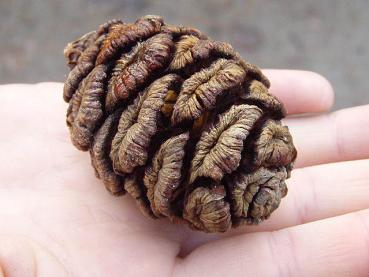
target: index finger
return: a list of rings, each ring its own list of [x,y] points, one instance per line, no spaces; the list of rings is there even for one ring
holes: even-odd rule
[[[271,82],[271,86],[269,92],[278,97],[285,106],[288,114],[315,113],[328,111],[332,107],[334,100],[334,93],[331,85],[327,79],[320,75],[314,72],[297,70],[272,70],[263,70],[263,72]]]

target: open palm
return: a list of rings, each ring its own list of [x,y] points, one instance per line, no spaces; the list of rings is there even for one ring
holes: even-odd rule
[[[101,181],[95,178],[88,154],[77,151],[71,144],[65,122],[66,105],[62,101],[62,84],[48,83],[33,85],[5,85],[0,87],[0,211],[0,276],[153,276],[369,276],[369,158],[369,106],[357,107],[323,115],[333,103],[333,93],[329,84],[320,76],[309,72],[269,70],[265,72],[272,82],[271,91],[285,103],[289,114],[311,113],[309,116],[297,116],[286,119],[285,123],[289,126],[299,153],[296,169],[288,181],[289,193],[271,218],[258,226],[245,226],[224,234],[206,234],[190,230],[185,226],[173,225],[166,220],[153,220],[143,217],[130,197],[113,197],[106,192]]]

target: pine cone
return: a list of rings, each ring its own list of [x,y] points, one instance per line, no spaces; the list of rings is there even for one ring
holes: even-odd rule
[[[64,53],[71,70],[64,85],[64,100],[69,103],[67,120],[73,144],[80,150],[89,151],[96,175],[113,195],[121,195],[127,192],[136,200],[142,212],[154,218],[167,217],[173,222],[187,223],[191,228],[208,232],[222,232],[245,223],[256,224],[270,216],[287,192],[285,181],[289,176],[297,154],[288,129],[279,122],[285,115],[284,107],[276,97],[268,93],[269,81],[257,67],[248,63],[227,43],[213,41],[195,29],[165,24],[160,16],[144,16],[132,24],[116,20],[110,21],[66,46]]]

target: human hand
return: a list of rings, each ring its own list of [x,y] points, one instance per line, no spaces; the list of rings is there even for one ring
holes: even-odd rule
[[[100,180],[96,179],[87,154],[76,150],[70,142],[65,120],[66,105],[62,100],[62,84],[46,83],[34,85],[5,85],[0,87],[0,114],[2,121],[0,133],[0,276],[136,276],[369,276],[369,147],[369,105],[347,109],[329,114],[321,114],[331,107],[333,100],[333,93],[329,84],[320,76],[307,72],[271,70],[265,72],[272,82],[271,91],[284,102],[289,114],[317,113],[309,116],[288,118],[284,121],[290,128],[298,153],[297,167],[288,181],[289,193],[269,219],[258,226],[244,226],[224,234],[207,234],[193,231],[182,225],[172,225],[168,220],[153,220],[143,217],[130,197],[115,198],[108,194]]]

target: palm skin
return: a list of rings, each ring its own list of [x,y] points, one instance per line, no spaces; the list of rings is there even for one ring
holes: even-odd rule
[[[2,119],[0,151],[1,155],[0,177],[0,276],[225,276],[369,276],[369,159],[369,129],[361,127],[369,123],[369,105],[322,115],[332,105],[333,93],[329,84],[321,77],[313,73],[293,71],[265,71],[272,83],[271,92],[276,94],[286,105],[289,114],[311,113],[311,116],[287,118],[284,122],[289,125],[299,153],[296,169],[288,182],[289,192],[271,218],[258,226],[245,226],[224,234],[206,234],[193,231],[185,226],[173,225],[166,220],[151,220],[142,216],[129,195],[117,198],[108,194],[101,181],[95,178],[87,153],[77,151],[70,142],[65,122],[66,105],[61,101],[62,84],[46,83],[34,85],[8,85],[0,87],[0,114]]]

